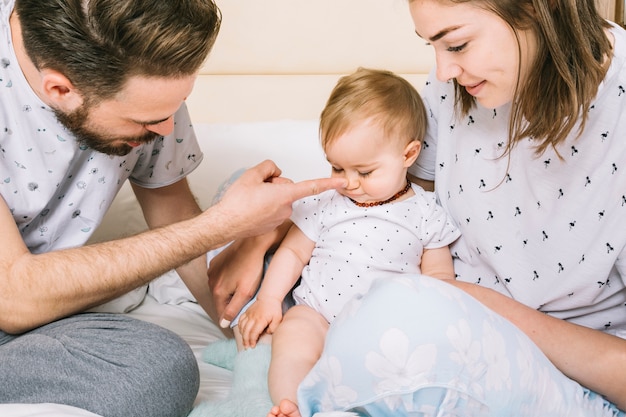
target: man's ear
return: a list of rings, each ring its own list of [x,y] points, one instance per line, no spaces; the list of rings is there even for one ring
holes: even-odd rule
[[[405,147],[404,154],[404,167],[410,167],[416,160],[420,152],[421,148],[421,142],[417,140],[413,140]]]
[[[70,80],[63,74],[55,70],[47,69],[41,70],[41,93],[44,97],[45,101],[54,108],[69,112],[74,110],[83,104],[83,98]]]

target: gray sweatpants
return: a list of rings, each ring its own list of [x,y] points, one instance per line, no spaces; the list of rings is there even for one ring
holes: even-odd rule
[[[189,346],[177,335],[156,325],[116,314],[88,313],[77,315],[54,322],[18,336],[9,335],[0,331],[0,403],[40,403],[49,402],[75,406],[106,417],[174,417],[185,416],[190,412],[199,387],[199,373],[196,360]]]

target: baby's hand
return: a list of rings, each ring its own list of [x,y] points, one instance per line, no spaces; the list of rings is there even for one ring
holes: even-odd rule
[[[238,325],[242,338],[244,348],[253,348],[261,335],[265,330],[269,334],[273,333],[282,319],[282,300],[270,298],[258,299],[243,313],[239,319]]]

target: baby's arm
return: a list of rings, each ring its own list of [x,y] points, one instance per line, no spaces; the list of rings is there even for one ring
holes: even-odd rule
[[[263,331],[272,334],[282,319],[282,303],[285,297],[293,287],[299,278],[305,265],[309,262],[315,245],[297,226],[293,224],[271,260],[255,301],[240,317],[238,325],[244,348],[254,347]]]
[[[422,256],[421,265],[421,270],[422,274],[441,279],[454,280],[455,276],[452,257],[448,246],[447,245],[443,247],[432,249],[425,249]]]

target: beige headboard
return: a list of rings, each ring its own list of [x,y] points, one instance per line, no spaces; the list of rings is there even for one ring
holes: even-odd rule
[[[405,76],[420,90],[427,74],[434,64],[434,52],[415,34],[408,10],[408,0],[215,0],[223,13],[223,24],[215,46],[188,101],[193,120],[197,123],[222,122],[243,122],[288,119],[316,119],[339,76],[353,71],[360,66],[389,69]],[[603,16],[622,23],[621,15],[623,8],[620,0],[595,0]]]
[[[429,46],[415,34],[408,10],[408,0],[216,0],[223,14],[222,27],[215,45],[198,79],[193,94],[187,99],[194,123],[223,122],[241,122],[286,119],[316,119],[339,76],[353,71],[360,66],[389,69],[405,76],[419,89],[434,61],[434,56]]]

